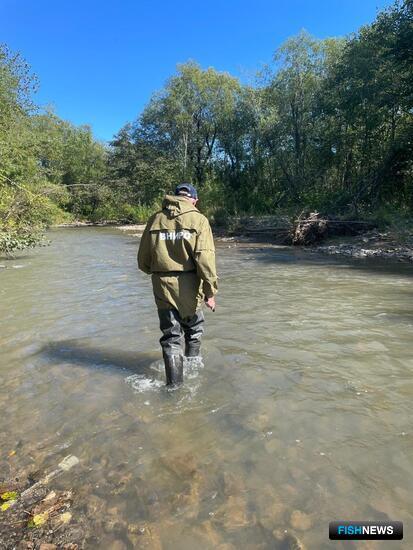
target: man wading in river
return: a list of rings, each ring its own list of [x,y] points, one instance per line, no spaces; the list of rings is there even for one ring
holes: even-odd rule
[[[204,317],[201,307],[203,301],[213,312],[215,308],[215,295],[217,291],[217,277],[215,263],[215,248],[211,229],[207,218],[195,207],[198,200],[196,188],[189,184],[179,184],[175,191],[175,196],[168,195],[164,198],[162,209],[150,218],[143,233],[138,252],[138,266],[144,272],[152,275],[152,285],[160,323],[160,328],[163,334],[160,340],[163,352],[167,385],[177,386],[183,382],[183,351],[187,357],[197,357],[200,353],[201,338],[204,330]],[[182,346],[185,341],[185,351]]]

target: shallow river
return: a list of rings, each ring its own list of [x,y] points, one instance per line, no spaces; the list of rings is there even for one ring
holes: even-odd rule
[[[413,382],[413,270],[411,266],[332,259],[286,248],[219,243],[217,253],[220,283],[217,312],[207,312],[207,330],[203,346],[204,365],[187,368],[185,388],[166,392],[158,340],[160,336],[149,278],[136,270],[137,239],[110,228],[78,228],[51,231],[52,245],[0,263],[0,325],[0,469],[2,478],[33,471],[48,472],[67,454],[76,455],[81,462],[54,485],[74,491],[72,530],[81,519],[87,548],[160,548],[173,550],[298,548],[298,539],[305,548],[389,548],[389,542],[345,543],[327,541],[329,520],[404,520],[405,541],[391,543],[391,548],[412,548],[413,491],[412,472],[413,440],[412,414]]]

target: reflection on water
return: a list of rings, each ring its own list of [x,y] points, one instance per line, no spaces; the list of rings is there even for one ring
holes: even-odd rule
[[[45,473],[69,453],[78,456],[81,464],[60,479],[60,487],[74,489],[73,524],[82,516],[86,548],[242,549],[356,547],[327,540],[328,521],[339,519],[412,521],[413,500],[411,464],[413,446],[411,425],[413,292],[410,266],[341,261],[286,249],[219,245],[220,292],[217,313],[207,312],[207,332],[204,342],[204,364],[186,364],[186,386],[176,391],[167,391],[158,343],[159,329],[148,278],[136,270],[136,243],[113,229],[80,228],[52,231],[53,245],[4,264],[8,267],[0,271],[0,339],[1,477],[37,470]],[[386,548],[386,542],[364,543],[364,548]],[[391,543],[393,548],[409,548],[409,540]]]

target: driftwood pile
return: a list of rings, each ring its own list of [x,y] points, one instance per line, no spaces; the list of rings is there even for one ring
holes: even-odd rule
[[[291,244],[299,246],[306,246],[313,245],[322,241],[328,237],[346,235],[356,235],[363,231],[373,228],[372,223],[352,220],[350,221],[338,220],[321,214],[317,212],[307,213],[302,212],[293,225],[291,232]]]
[[[295,220],[287,215],[262,216],[256,217],[254,216],[234,219],[234,229],[220,233],[215,227],[215,234],[223,238],[223,240],[237,238],[262,242],[268,242],[280,245],[286,245],[309,246],[317,244],[330,237],[337,236],[353,236],[375,227],[371,222],[352,220],[342,220],[316,212],[303,212]]]

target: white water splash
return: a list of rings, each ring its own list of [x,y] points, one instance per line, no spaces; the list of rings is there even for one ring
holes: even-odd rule
[[[152,379],[148,378],[144,375],[134,374],[136,375],[131,375],[125,378],[125,382],[132,387],[133,390],[139,393],[156,390],[164,385],[164,381],[156,379]]]
[[[165,386],[164,369],[163,361],[155,361],[149,368],[154,371],[154,377],[149,378],[143,374],[137,374],[131,375],[125,378],[125,382],[132,387],[133,391],[140,393],[148,391],[155,391]],[[205,367],[201,356],[196,357],[184,357],[184,381],[197,378],[199,374],[199,370]],[[191,386],[191,392],[196,391],[197,387],[195,388]]]
[[[184,376],[190,379],[198,377],[199,373],[199,370],[203,368],[204,366],[203,360],[201,356],[195,357],[184,357]]]

